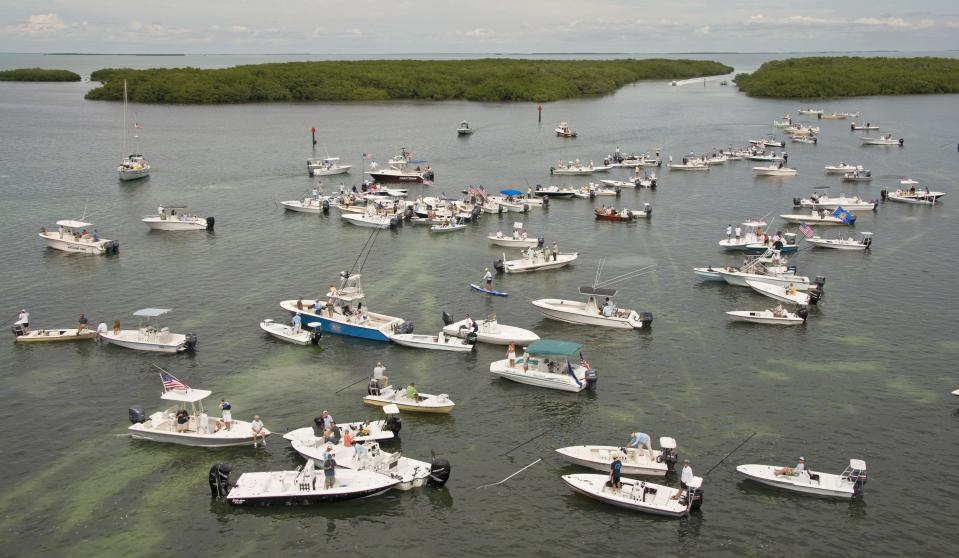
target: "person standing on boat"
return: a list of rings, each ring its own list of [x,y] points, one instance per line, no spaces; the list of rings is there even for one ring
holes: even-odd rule
[[[327,410],[323,410],[321,418],[322,420],[323,428],[324,432],[331,431],[334,422],[333,417],[329,414]]]
[[[257,438],[259,437],[262,442],[263,447],[266,448],[266,438],[264,430],[264,425],[261,420],[259,415],[255,415],[251,423],[251,427],[253,435],[254,448],[258,447],[257,444]]]
[[[515,344],[512,342],[510,342],[507,349],[507,354],[508,364],[509,368],[515,368],[516,353]]]
[[[610,485],[613,490],[617,491],[621,489],[621,474],[622,464],[620,456],[616,455],[610,465]]]
[[[29,313],[25,310],[27,309],[23,309],[19,312],[16,324],[22,326],[24,331],[25,332],[29,331]]]
[[[335,455],[331,450],[323,463],[323,468],[325,480],[325,488],[328,490],[333,488],[335,484],[335,468],[336,466]]]
[[[738,224],[735,228],[735,237],[738,242],[741,238],[742,234],[742,230],[740,226]]]
[[[299,334],[301,331],[302,319],[299,314],[295,314],[291,320],[292,333],[295,335]]]
[[[727,224],[726,232],[727,240],[731,240],[732,238],[732,234],[733,230],[731,224]]]
[[[627,448],[640,449],[642,446],[649,450],[649,457],[652,458],[651,438],[648,434],[641,432],[631,432],[631,438],[627,444]]]
[[[558,245],[557,241],[553,241],[552,244],[552,251],[553,261],[557,261],[558,251]]]
[[[465,326],[468,332],[469,331],[475,332],[478,331],[478,327],[475,321],[471,318],[470,314],[466,314],[466,321]]]
[[[177,424],[177,432],[187,432],[189,424],[190,417],[188,411],[182,408],[178,410],[175,416]]]
[[[228,431],[231,430],[232,424],[232,413],[231,411],[232,407],[230,403],[224,399],[221,399],[219,406],[221,410],[221,414],[225,429]]]
[[[114,335],[118,335],[119,334],[121,329],[121,325],[120,320],[114,320],[112,331]]]
[[[385,374],[386,368],[381,362],[377,362],[376,366],[373,369],[373,378],[376,382],[378,387],[382,389],[388,386],[388,378]]]
[[[485,268],[484,280],[485,282],[485,287],[488,291],[492,289],[492,284],[493,278],[492,274],[489,269],[490,268]]]
[[[688,488],[689,483],[693,480],[694,476],[693,472],[689,464],[689,460],[685,458],[680,479],[680,487],[672,498],[674,500],[678,500],[684,491],[689,489]]]

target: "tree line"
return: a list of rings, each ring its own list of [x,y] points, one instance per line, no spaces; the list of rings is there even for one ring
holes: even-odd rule
[[[0,71],[0,81],[46,82],[73,82],[81,80],[81,76],[71,71],[55,69],[29,68],[22,68],[20,69],[6,70]]]

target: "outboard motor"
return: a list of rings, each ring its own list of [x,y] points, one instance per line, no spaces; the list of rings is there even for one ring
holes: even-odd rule
[[[212,216],[206,218],[206,230],[211,232],[214,231],[215,222],[215,218]]]
[[[643,208],[646,215],[646,217],[650,217],[652,212],[652,208],[650,202],[649,204],[648,202],[643,204]]]
[[[132,424],[144,423],[146,420],[146,415],[142,407],[138,405],[132,405],[128,410],[128,418]]]
[[[616,197],[619,197],[621,194],[622,190],[620,187],[616,187],[615,189],[615,193]]]
[[[537,240],[537,247],[538,249],[542,249],[544,246],[545,242],[545,238],[543,237],[539,237]]]
[[[369,184],[365,181],[361,184],[361,189],[363,192],[367,192],[369,188]],[[355,186],[354,187],[354,191],[356,191]]]
[[[585,374],[585,378],[587,386],[587,389],[595,389],[598,380],[598,376],[595,370],[588,369]]]
[[[661,437],[660,440],[661,455],[657,457],[656,461],[666,465],[668,470],[672,471],[675,465],[678,461],[678,453],[676,450],[676,440],[670,437]]]
[[[505,271],[505,266],[502,258],[501,258],[494,260],[493,266],[497,271],[497,272],[501,273]]]
[[[390,218],[389,224],[390,228],[394,228],[400,224],[400,219],[395,216]]]
[[[328,214],[330,209],[330,204],[329,200],[325,199],[324,198],[321,205],[321,209],[324,214]]]
[[[798,197],[794,197],[793,200],[794,207],[800,207],[801,205],[801,199]]]
[[[901,137],[898,141],[899,146],[902,147],[904,144],[904,139],[902,138]]]
[[[815,279],[813,288],[809,289],[810,304],[817,304],[819,300],[823,297],[824,293],[824,286],[825,278],[822,276],[817,276]]]
[[[796,310],[796,315],[800,317],[805,322],[808,316],[808,311],[806,307],[801,306]]]
[[[451,464],[445,459],[440,458],[432,460],[429,477],[427,479],[427,485],[436,488],[442,488],[446,483],[448,481],[451,474]]]
[[[473,350],[475,350],[475,346],[478,340],[478,336],[476,332],[472,331],[467,334],[465,339],[468,344],[473,345]]]
[[[475,218],[479,217],[482,212],[482,208],[479,206],[474,206],[471,212],[471,217]]]
[[[798,270],[797,266],[793,265],[789,265],[786,270],[787,274],[791,274],[795,275],[796,274]]]
[[[399,415],[389,415],[385,420],[384,425],[384,429],[389,431],[393,433],[395,437],[398,437],[402,428],[402,421]]]
[[[543,196],[542,199],[542,204],[544,209],[548,208],[549,204],[549,197],[547,196]]]
[[[197,336],[194,332],[190,332],[185,335],[185,345],[186,349],[190,351],[195,351],[198,340]]]
[[[453,323],[454,323],[454,319],[451,314],[443,310],[442,315],[442,320],[444,324],[445,325],[449,325]]]
[[[232,469],[229,465],[221,463],[216,463],[210,468],[208,478],[209,484],[211,491],[211,497],[216,498],[226,498],[232,486],[229,476]]]
[[[409,334],[413,333],[414,328],[414,324],[410,321],[403,321],[398,324],[394,324],[393,328],[393,332],[397,334]]]
[[[114,240],[104,244],[105,254],[110,255],[118,255],[119,251],[119,241]]]
[[[868,474],[864,471],[861,471],[852,473],[847,477],[849,481],[854,483],[853,491],[854,489],[854,496],[861,496],[864,491],[864,487],[868,479]]]
[[[650,328],[653,321],[653,313],[646,311],[641,311],[639,314],[641,323],[643,328]]]
[[[19,337],[24,335],[27,333],[26,329],[22,324],[16,323],[11,326],[11,330],[15,336],[15,337]]]
[[[692,502],[690,506],[690,510],[699,510],[702,505],[704,497],[704,493],[702,487],[700,487],[693,490],[690,496],[688,489],[686,496],[680,500],[680,503],[686,504],[687,502],[686,498],[692,498]]]
[[[888,190],[886,189],[882,189],[880,193],[880,196],[882,201],[886,201],[888,197]]]
[[[589,199],[594,199],[596,198],[596,194],[594,190],[590,190],[589,195]]]
[[[871,246],[873,242],[873,236],[869,236],[864,239],[864,244],[866,252],[867,251],[871,251]]]

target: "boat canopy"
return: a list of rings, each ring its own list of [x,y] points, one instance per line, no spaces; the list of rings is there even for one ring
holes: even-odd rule
[[[157,317],[167,313],[171,311],[171,309],[153,308],[144,308],[146,309],[141,309],[133,313],[134,316],[145,317]]]
[[[521,222],[514,222],[513,228],[516,229],[523,229],[524,227],[523,223]]]
[[[767,226],[768,223],[764,222],[766,221],[760,220],[755,221],[749,220],[751,221],[746,221],[741,224],[748,227],[762,227]]]
[[[850,459],[849,467],[855,470],[864,471],[867,469],[865,461],[860,459]]]
[[[55,223],[59,226],[62,226],[70,228],[79,228],[90,227],[93,225],[90,223],[77,220],[60,220]]]
[[[522,195],[523,192],[520,191],[515,189],[504,189],[499,191],[501,192],[500,193],[507,196],[517,196]]]
[[[208,397],[213,393],[210,391],[190,388],[186,390],[174,390],[166,391],[160,398],[164,400],[191,403],[195,403]]]
[[[158,207],[160,207],[164,209],[186,209],[188,205],[181,203],[177,203],[173,204],[162,204]]]
[[[615,289],[611,289],[597,288],[585,286],[581,286],[579,289],[579,293],[586,295],[591,295],[609,297],[614,297],[618,291]]]
[[[547,340],[541,339],[533,342],[526,348],[526,352],[533,355],[545,355],[568,356],[574,355],[582,348],[582,344],[573,342],[554,340]]]
[[[395,404],[387,404],[382,407],[384,413],[388,415],[394,415],[400,413],[399,407]]]

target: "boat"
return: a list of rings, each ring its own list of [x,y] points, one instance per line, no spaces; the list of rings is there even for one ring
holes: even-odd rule
[[[150,175],[151,168],[149,163],[140,152],[138,142],[139,138],[138,134],[134,133],[133,151],[131,153],[129,142],[128,117],[128,94],[127,81],[124,79],[123,112],[123,157],[120,164],[117,168],[119,180],[124,181],[130,181],[145,178]],[[134,129],[141,129],[140,124],[134,121]]]
[[[781,140],[776,139],[770,136],[768,136],[757,140],[749,140],[748,143],[756,146],[759,148],[772,147],[785,147],[785,143]]]
[[[323,332],[380,341],[389,341],[392,334],[399,333],[413,333],[412,324],[400,318],[383,314],[369,312],[365,306],[365,294],[363,290],[360,273],[353,274],[343,271],[339,288],[332,288],[325,303],[314,300],[285,300],[280,303],[281,307],[292,314],[299,314],[305,327],[316,328],[310,324],[319,322]]]
[[[774,166],[773,164],[768,166],[761,166],[751,167],[757,176],[794,176],[798,174],[798,169],[786,167],[782,165]]]
[[[825,120],[844,120],[850,117],[848,114],[834,112],[829,114],[821,114],[818,118]]]
[[[804,323],[808,314],[805,308],[801,307],[794,313],[784,310],[769,309],[756,311],[730,311],[724,312],[728,317],[734,321],[745,322],[767,325],[787,326],[800,325]]]
[[[700,159],[691,159],[684,157],[682,164],[677,164],[670,161],[667,166],[670,171],[676,170],[677,171],[708,171],[710,166]]]
[[[213,217],[200,217],[186,213],[187,206],[183,204],[166,204],[159,207],[156,215],[145,216],[142,220],[152,230],[176,231],[197,230],[213,231],[215,220]]]
[[[701,279],[708,281],[724,281],[724,279],[720,273],[715,269],[710,266],[705,267],[694,267],[693,270],[695,275]]]
[[[931,191],[927,188],[921,190],[916,187],[920,184],[916,181],[911,179],[904,179],[900,181],[900,187],[895,191],[889,191],[884,188],[881,192],[881,199],[896,202],[923,205],[935,205],[945,193],[937,191]]]
[[[797,233],[777,233],[772,238],[765,235],[761,240],[754,243],[747,244],[743,249],[747,254],[756,255],[761,255],[770,250],[785,255],[797,253],[799,248]]]
[[[429,227],[430,232],[435,233],[444,233],[453,232],[465,229],[468,226],[464,223],[456,223],[452,221],[447,221],[441,224],[435,224]]]
[[[850,131],[870,131],[879,130],[881,126],[868,122],[864,124],[857,124],[856,122],[852,122],[850,126]]]
[[[496,296],[501,296],[503,297],[508,296],[508,292],[496,291],[498,290],[487,289],[475,284],[471,283],[469,286],[473,289],[480,292],[491,295]]]
[[[838,164],[826,165],[824,168],[826,174],[843,174],[858,171],[865,171],[863,165],[854,165],[843,162],[839,162]]]
[[[206,416],[202,401],[211,395],[212,391],[185,387],[181,389],[169,389],[160,396],[162,400],[174,404],[165,410],[154,412],[148,418],[140,406],[132,406],[129,411],[129,419],[132,424],[128,428],[128,433],[132,438],[197,447],[213,448],[251,445],[255,440],[251,423],[230,418],[230,429],[225,428],[225,419]],[[190,417],[183,430],[178,429],[177,413],[186,410]],[[262,436],[270,436],[270,431],[264,427]]]
[[[350,213],[342,214],[340,218],[352,224],[362,227],[381,229],[386,229],[397,226],[400,221],[399,217],[385,215],[365,213]]]
[[[31,343],[64,342],[94,340],[96,337],[96,331],[87,329],[81,331],[76,328],[36,329],[30,329],[24,323],[17,322],[10,327],[15,337],[16,343]]]
[[[823,294],[821,278],[817,278],[817,281],[814,286],[806,291],[799,290],[797,285],[793,285],[794,288],[791,288],[749,279],[745,281],[747,285],[755,291],[766,296],[781,302],[805,306],[817,304]]]
[[[834,226],[849,225],[854,223],[856,219],[855,215],[849,214],[847,220],[841,219],[822,209],[817,210],[812,210],[806,214],[782,214],[778,216],[788,222],[795,223],[815,225],[824,225]]]
[[[553,185],[549,186],[545,186],[537,185],[534,190],[534,194],[539,197],[548,196],[551,198],[571,198],[575,196],[576,190],[566,187],[561,187]]]
[[[319,189],[315,188],[307,195],[301,199],[282,201],[278,202],[284,209],[289,211],[315,214],[328,213],[331,206],[331,197],[322,195]]]
[[[806,242],[818,248],[828,248],[841,250],[866,251],[871,250],[872,238],[872,232],[862,232],[858,234],[858,238],[838,238],[832,239],[816,236],[806,239]]]
[[[815,145],[818,144],[818,137],[814,136],[806,136],[794,135],[790,137],[790,141],[794,143],[798,143]]]
[[[454,336],[450,336],[441,331],[436,336],[412,334],[395,334],[390,337],[391,341],[399,345],[413,348],[439,350],[454,352],[469,352],[473,350],[475,346],[475,339],[466,338],[466,339]]]
[[[523,228],[523,222],[514,222],[512,236],[506,236],[500,231],[487,237],[493,245],[506,247],[527,248],[534,248],[541,247],[545,239],[539,238],[530,238]]]
[[[782,130],[784,133],[791,136],[813,136],[818,135],[821,131],[819,127],[813,126],[807,123],[796,123]]]
[[[311,158],[307,160],[308,173],[312,176],[328,176],[348,173],[353,166],[340,164],[340,158],[336,157],[326,157],[321,159]]]
[[[621,195],[621,189],[617,187],[604,187],[599,183],[591,183],[580,188],[574,195],[579,198],[584,199],[593,199],[597,197],[617,197]],[[629,187],[635,187],[632,183]]]
[[[772,487],[810,495],[850,499],[856,496],[861,496],[865,485],[868,479],[865,461],[858,459],[850,459],[849,464],[840,475],[804,470],[798,474],[776,474],[786,468],[769,465],[749,464],[736,466],[737,471],[753,481]]]
[[[581,163],[578,159],[567,163],[559,162],[556,167],[551,166],[549,170],[551,175],[584,176],[591,175],[598,170],[607,170],[611,167],[606,166],[597,168],[593,166],[592,161],[588,164]]]
[[[579,290],[580,294],[586,296],[586,302],[558,299],[538,299],[530,302],[535,307],[547,318],[567,323],[598,326],[620,329],[638,329],[649,328],[653,320],[653,313],[645,311],[639,312],[634,310],[616,307],[611,299],[617,295],[617,290],[613,289],[582,286]],[[602,307],[598,301],[598,297],[604,297],[605,301]],[[608,304],[610,308],[607,312],[603,311]]]
[[[615,188],[636,188],[636,183],[629,181],[611,180],[605,179],[600,181],[601,184]]]
[[[672,517],[687,517],[691,511],[700,509],[702,502],[702,477],[695,477],[688,483],[688,489],[694,493],[691,497],[686,490],[683,497],[676,499],[672,497],[677,494],[677,489],[671,487],[624,477],[621,478],[621,488],[617,489],[609,486],[609,475],[593,474],[570,474],[562,476],[562,480],[574,491],[586,496],[618,507],[651,514]]]
[[[785,160],[784,154],[780,155],[775,152],[757,151],[750,151],[746,153],[744,159],[757,162],[777,163],[784,162]]]
[[[475,131],[470,125],[468,121],[464,120],[459,125],[456,130],[457,134],[461,136],[470,135]]]
[[[749,287],[747,281],[751,281],[783,287],[794,287],[800,291],[805,291],[811,288],[812,284],[807,276],[798,276],[796,266],[787,266],[780,256],[779,262],[771,261],[763,261],[767,259],[760,256],[748,261],[742,268],[728,267],[714,269],[726,283],[732,286]],[[777,257],[774,252],[769,260],[773,260]]]
[[[597,381],[597,374],[582,357],[581,351],[582,345],[574,342],[541,339],[531,343],[526,347],[523,355],[515,358],[512,366],[508,358],[490,363],[490,372],[493,376],[528,385],[570,392],[579,392],[587,388],[594,389]],[[569,357],[579,353],[581,358],[577,364],[570,362]]]
[[[260,328],[267,333],[272,336],[283,341],[300,345],[306,345],[310,344],[317,345],[322,335],[322,331],[318,322],[311,322],[308,328],[295,333],[293,326],[276,322],[271,319],[265,319],[260,324]]]
[[[100,238],[95,228],[92,234],[87,231],[93,227],[91,223],[80,220],[71,220],[57,220],[58,231],[48,231],[42,225],[39,234],[48,247],[66,252],[90,255],[102,255],[119,254],[119,241]]]
[[[611,207],[607,208],[594,208],[593,212],[597,220],[613,221],[620,222],[630,222],[636,219],[651,216],[652,210],[651,204],[644,202],[643,210],[639,211],[626,208],[620,211]]]
[[[804,109],[799,109],[797,114],[808,115],[814,115],[818,116],[823,114],[825,112],[821,109],[806,108]]]
[[[769,224],[763,220],[748,220],[736,227],[739,230],[734,238],[733,234],[733,229],[731,225],[726,228],[728,229],[727,238],[719,241],[718,245],[726,250],[745,250],[748,245],[762,242],[765,228]]]
[[[554,129],[555,133],[558,137],[573,138],[577,137],[577,133],[571,130],[567,122],[563,121]]]
[[[116,331],[110,330],[99,334],[101,339],[111,344],[130,349],[149,352],[174,353],[196,349],[197,337],[195,333],[180,334],[171,332],[166,327],[158,328],[156,324],[156,318],[169,313],[172,309],[156,308],[145,308],[136,311],[132,314],[142,319],[136,330],[129,329]],[[142,318],[146,318],[146,324],[143,323]]]
[[[651,446],[645,447],[629,447],[594,445],[582,445],[565,447],[555,450],[562,458],[573,464],[600,471],[609,472],[611,464],[614,458],[618,457],[622,463],[621,474],[659,477],[663,477],[673,470],[675,464],[678,460],[678,456],[675,451],[677,446],[675,439],[662,436],[659,440],[660,450],[654,450]]]
[[[276,504],[289,505],[313,505],[371,497],[383,494],[400,484],[401,479],[367,470],[336,469],[334,486],[328,489],[323,487],[325,483],[323,471],[317,469],[314,460],[308,459],[302,467],[294,470],[243,473],[232,487],[227,480],[215,485],[216,473],[224,468],[222,464],[215,464],[210,473],[210,486],[213,493],[218,494],[232,505],[251,505],[264,506]],[[229,468],[225,473],[228,479]]]
[[[879,137],[861,136],[860,139],[862,145],[867,146],[873,145],[878,146],[898,146],[902,147],[904,144],[904,138],[893,139],[892,134],[887,134]]]
[[[844,182],[864,182],[871,181],[872,179],[871,171],[867,170],[857,171],[859,170],[843,174],[841,180]]]
[[[792,125],[792,119],[790,115],[786,114],[781,121],[779,120],[773,120],[773,126],[777,128],[786,128]]]
[[[405,148],[401,148],[400,154],[390,159],[385,168],[381,168],[375,161],[370,164],[370,169],[364,173],[370,175],[372,179],[378,182],[408,182],[431,183],[434,178],[434,174],[430,166],[423,168],[419,165],[412,169],[412,153]]]
[[[418,393],[416,397],[412,398],[408,396],[405,389],[397,389],[392,386],[380,387],[375,378],[371,378],[368,387],[368,395],[363,398],[364,404],[383,407],[392,404],[397,406],[401,411],[440,414],[446,414],[451,412],[456,405],[446,393],[437,395],[422,393]]]
[[[336,422],[342,433],[350,432],[350,443],[361,442],[384,442],[398,438],[402,427],[399,408],[395,405],[386,405],[381,408],[384,414],[384,418],[377,420],[367,420],[348,422]],[[321,449],[330,444],[339,451],[347,447],[344,434],[337,445],[324,439],[324,419],[321,415],[313,418],[313,425],[292,430],[283,435],[284,439],[291,441],[294,449],[306,458],[314,457],[300,450],[306,448],[316,448]]]
[[[531,331],[517,327],[499,324],[495,315],[491,315],[485,319],[473,320],[467,314],[467,318],[459,321],[454,321],[452,316],[448,312],[443,312],[443,319],[444,325],[443,332],[448,335],[454,335],[460,337],[467,337],[471,332],[476,334],[478,342],[499,345],[507,345],[511,343],[525,345],[540,339],[538,335]],[[469,326],[472,321],[473,327]]]
[[[528,248],[524,253],[524,258],[513,260],[507,260],[504,252],[502,259],[494,260],[494,268],[498,271],[509,273],[522,273],[558,269],[564,267],[574,262],[578,257],[578,252],[553,254],[551,258],[547,260],[545,254],[545,250],[536,250],[532,248]]]
[[[809,208],[814,210],[823,209],[832,211],[840,207],[848,211],[870,211],[875,210],[878,205],[878,201],[868,201],[858,196],[846,197],[845,194],[841,194],[837,197],[831,197],[824,191],[815,191],[809,198],[793,198],[793,202],[795,207]]]

